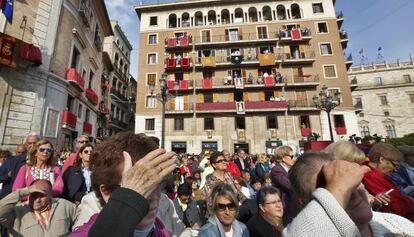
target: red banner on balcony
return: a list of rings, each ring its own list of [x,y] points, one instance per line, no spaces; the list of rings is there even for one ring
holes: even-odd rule
[[[197,103],[196,106],[196,110],[202,111],[215,110],[235,110],[236,107],[234,102],[217,102],[215,103]]]
[[[109,110],[107,106],[102,102],[101,101],[100,108],[99,109],[101,113],[105,114],[109,113]]]
[[[187,80],[180,80],[179,83],[179,89],[182,90],[187,90],[189,86],[189,81]]]
[[[76,128],[77,119],[76,115],[72,113],[72,112],[68,110],[64,110],[63,112],[62,121],[62,125],[66,125],[69,126],[74,129]]]
[[[291,35],[292,41],[298,41],[302,40],[302,33],[300,29],[295,29],[291,30]]]
[[[91,123],[87,122],[84,122],[83,128],[83,132],[90,134],[92,134],[92,127],[93,127]]]
[[[210,79],[203,79],[202,82],[202,88],[205,89],[211,89],[212,87],[212,80]]]
[[[344,127],[337,127],[336,130],[337,135],[346,135],[347,133],[347,129]]]
[[[176,66],[176,60],[174,59],[168,58],[167,61],[167,68],[175,68]]]
[[[301,128],[301,133],[302,137],[309,137],[307,136],[311,135],[312,131],[311,128]]]
[[[98,96],[92,88],[88,88],[85,93],[88,100],[94,104],[95,105],[97,105],[99,100],[99,97]]]
[[[68,68],[66,72],[66,80],[70,82],[75,84],[76,85],[82,90],[84,90],[84,86],[85,82],[83,78],[77,73],[76,69],[72,68]]]
[[[273,86],[275,86],[275,78],[273,77],[268,76],[270,77],[264,77],[264,85],[268,87]]]
[[[180,40],[180,46],[185,47],[189,45],[189,36],[183,36]]]
[[[175,47],[176,45],[176,39],[174,38],[168,38],[167,43],[168,47]]]
[[[167,86],[168,90],[174,90],[174,85],[175,81],[173,80],[167,80]]]
[[[190,66],[190,58],[182,58],[180,62],[181,68],[189,68]]]
[[[32,44],[28,44],[28,43],[22,41],[20,44],[20,57],[25,60],[32,62],[37,66],[42,64],[42,57],[40,49]]]

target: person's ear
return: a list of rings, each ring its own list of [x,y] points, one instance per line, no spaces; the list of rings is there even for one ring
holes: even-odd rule
[[[108,191],[107,188],[104,186],[106,185],[101,184],[99,187],[100,192],[103,196],[106,195],[110,195],[109,189]]]
[[[259,204],[259,209],[264,213],[266,213],[265,209],[264,209],[262,204]]]
[[[379,163],[384,163],[385,159],[384,157],[380,156],[379,161]]]

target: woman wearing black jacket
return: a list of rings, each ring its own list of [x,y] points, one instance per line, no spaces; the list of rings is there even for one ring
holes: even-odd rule
[[[80,203],[83,196],[91,191],[91,177],[90,156],[93,149],[93,144],[85,144],[78,151],[76,160],[74,165],[68,168],[63,175],[64,189],[62,197],[68,200],[77,204]]]

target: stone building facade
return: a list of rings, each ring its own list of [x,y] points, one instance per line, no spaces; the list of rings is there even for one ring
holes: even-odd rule
[[[207,149],[226,149],[233,151],[242,148],[253,153],[260,153],[268,151],[282,144],[299,148],[301,141],[311,132],[319,133],[325,140],[330,140],[327,115],[315,108],[312,99],[325,84],[332,94],[339,90],[342,95],[342,103],[332,114],[331,119],[336,129],[341,127],[339,134],[334,132],[336,140],[358,131],[349,85],[346,72],[353,61],[344,59],[343,53],[348,41],[346,34],[340,31],[344,16],[335,12],[334,1],[329,0],[317,1],[276,1],[262,0],[253,2],[244,0],[232,1],[213,0],[195,1],[142,5],[135,8],[140,20],[140,42],[136,126],[136,132],[143,132],[161,137],[162,113],[161,105],[156,96],[160,91],[159,80],[166,72],[168,89],[172,99],[168,100],[166,112],[166,148],[181,152],[197,153]]]
[[[30,132],[35,132],[52,141],[58,149],[65,147],[71,148],[73,139],[80,134],[87,134],[93,142],[96,138],[98,129],[99,106],[101,91],[101,79],[104,69],[102,49],[103,38],[113,34],[104,1],[76,0],[36,0],[32,1],[14,1],[14,18],[12,24],[6,23],[3,18],[0,22],[1,30],[4,34],[33,45],[40,49],[42,58],[41,65],[36,67],[23,63],[18,63],[15,68],[0,64],[0,146],[11,149],[23,142],[25,135]]]
[[[354,66],[349,70],[348,75],[351,86],[354,106],[356,110],[361,138],[362,137],[375,134],[385,137],[401,137],[410,133],[414,133],[414,57],[410,53],[410,60],[405,62],[398,61],[394,63],[387,62],[375,64]]]

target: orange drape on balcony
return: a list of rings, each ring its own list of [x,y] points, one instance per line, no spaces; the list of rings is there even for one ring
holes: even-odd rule
[[[259,58],[260,67],[261,66],[270,66],[275,65],[275,59],[276,59],[274,54],[272,53],[269,53],[265,54],[259,54],[258,58]]]

